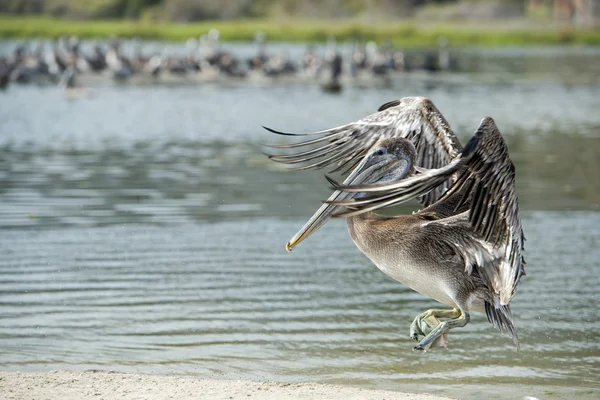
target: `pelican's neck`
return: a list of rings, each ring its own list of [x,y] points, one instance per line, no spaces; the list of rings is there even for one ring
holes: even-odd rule
[[[364,240],[364,236],[365,228],[369,221],[385,218],[372,212],[368,212],[361,214],[357,215],[346,218],[347,225],[350,236],[357,246],[362,252],[362,245]]]
[[[346,218],[349,232],[356,245],[362,250],[363,241],[366,239],[369,234],[368,229],[368,223],[388,218],[371,212],[367,212],[361,214]],[[414,157],[406,156],[398,166],[390,170],[383,176],[373,182],[365,182],[371,184],[382,184],[399,181],[406,178],[414,173]],[[360,192],[352,196],[356,199],[361,199],[369,194]]]

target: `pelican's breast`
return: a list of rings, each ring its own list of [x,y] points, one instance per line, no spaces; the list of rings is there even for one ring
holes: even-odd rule
[[[434,239],[428,244],[420,231],[421,218],[411,216],[404,216],[393,218],[381,217],[374,214],[364,214],[348,219],[348,226],[350,234],[360,251],[368,257],[382,272],[412,289],[443,304],[456,307],[455,303],[450,294],[454,292],[450,287],[455,280],[454,275],[450,269],[453,263],[442,262],[445,255],[435,251]]]

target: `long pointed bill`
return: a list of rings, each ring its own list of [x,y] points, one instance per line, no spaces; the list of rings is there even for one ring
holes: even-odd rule
[[[289,252],[305,239],[324,225],[340,207],[326,203],[321,206],[305,224],[289,241],[286,245],[286,250]],[[366,157],[352,172],[346,179],[343,184],[348,185],[366,183],[367,180],[373,176],[374,172],[380,169],[385,162],[372,165],[365,169]],[[348,193],[336,190],[326,201],[339,201],[354,197],[358,194],[356,193]]]
[[[290,239],[286,245],[286,249],[289,253],[296,246],[311,234],[315,232],[325,224],[339,207],[324,203],[295,235]],[[328,198],[328,201],[344,199],[350,196],[345,193],[337,190]]]

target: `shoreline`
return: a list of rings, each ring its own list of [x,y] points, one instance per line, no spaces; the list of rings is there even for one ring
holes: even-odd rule
[[[281,400],[332,400],[336,399],[355,400],[447,400],[450,398],[427,394],[406,393],[382,390],[374,390],[343,386],[312,383],[290,383],[205,379],[189,376],[131,374],[109,371],[88,370],[83,371],[21,372],[0,372],[0,392],[5,400],[32,400],[36,399],[55,400],[116,399],[143,399],[147,400],[170,399],[184,400],[201,399],[221,400],[236,399]]]

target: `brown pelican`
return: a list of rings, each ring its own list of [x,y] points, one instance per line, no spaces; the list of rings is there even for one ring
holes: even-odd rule
[[[413,350],[427,351],[432,345],[447,344],[446,334],[451,328],[464,327],[469,321],[471,312],[485,313],[489,321],[502,332],[510,335],[518,349],[519,345],[509,303],[524,272],[523,247],[524,242],[514,185],[515,173],[505,143],[493,120],[485,117],[466,147],[462,148],[447,122],[429,99],[414,97],[389,102],[380,107],[378,112],[353,123],[315,133],[316,138],[293,144],[273,146],[282,149],[309,149],[291,154],[282,153],[270,156],[274,161],[295,165],[297,169],[319,168],[330,165],[351,172],[341,185],[328,177],[336,190],[285,247],[289,251],[320,228],[333,216],[346,216],[349,233],[356,245],[380,270],[414,290],[452,308],[448,310],[431,309],[417,316],[410,326],[410,337],[415,340],[425,336]],[[414,214],[389,217],[375,214],[373,210],[406,201],[417,197],[425,207]]]
[[[327,59],[327,63],[331,74],[328,80],[321,87],[325,92],[334,93],[339,93],[342,89],[342,85],[340,81],[340,77],[342,74],[343,66],[343,62],[341,54],[337,51],[337,47],[335,41],[333,41],[328,52]]]

